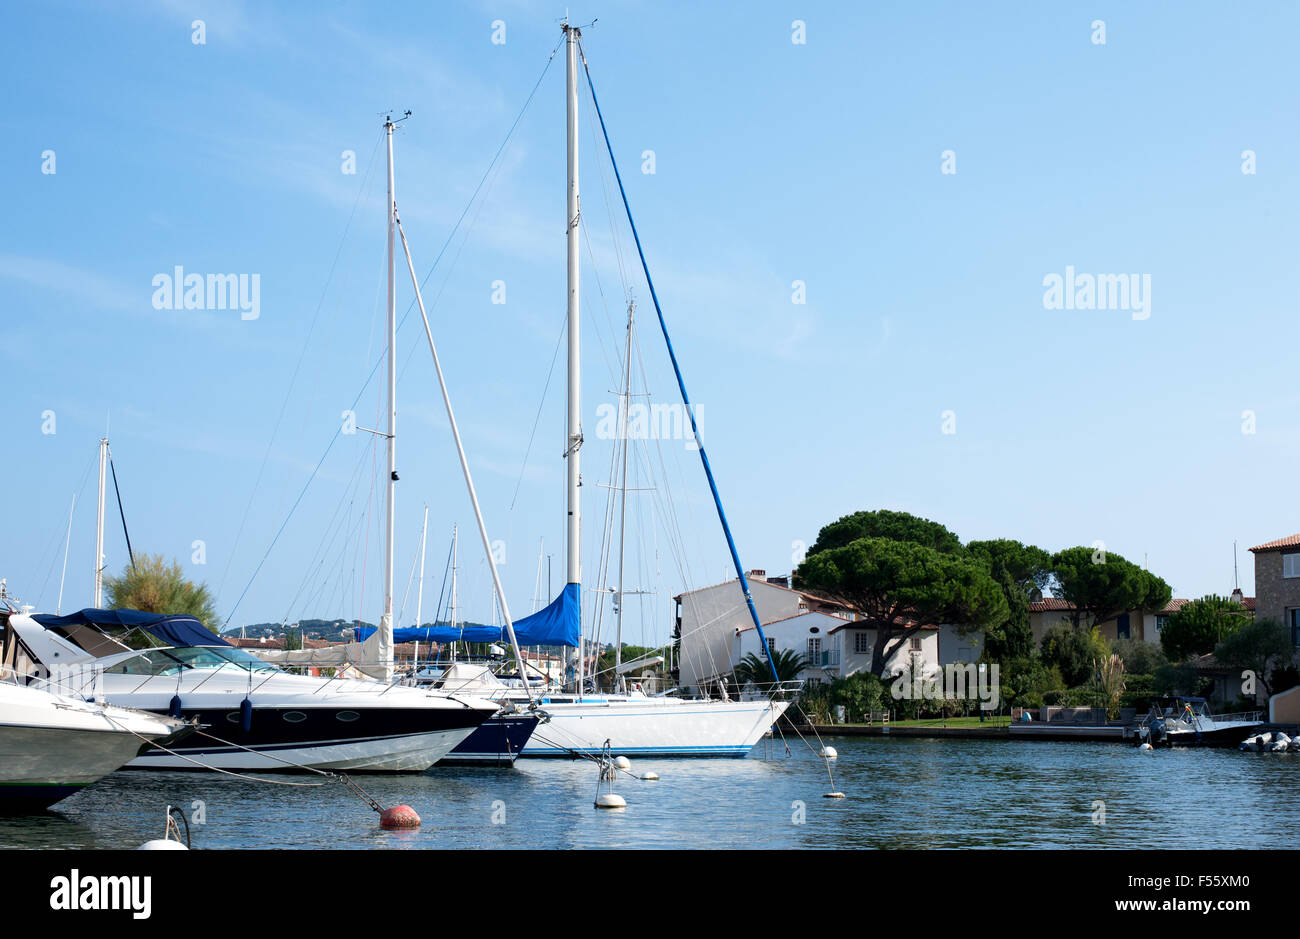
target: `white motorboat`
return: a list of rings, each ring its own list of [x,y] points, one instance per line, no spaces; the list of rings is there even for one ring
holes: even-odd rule
[[[19,812],[43,809],[81,790],[125,765],[153,743],[173,740],[192,729],[179,720],[123,708],[83,701],[8,681],[0,681],[0,812]]]
[[[1138,736],[1142,742],[1172,746],[1236,746],[1249,734],[1263,726],[1261,711],[1214,715],[1206,699],[1199,697],[1173,696],[1155,701],[1150,711],[1138,727]]]
[[[294,675],[236,648],[203,629],[195,618],[124,611],[85,610],[62,617],[11,612],[5,615],[5,661],[25,660],[47,668],[60,667],[59,684],[83,696],[101,696],[106,702],[198,722],[201,728],[174,749],[175,755],[154,749],[130,761],[131,768],[193,769],[211,766],[232,770],[291,771],[305,767],[360,772],[421,772],[444,757],[498,710],[498,703],[375,681]],[[152,647],[134,650],[123,642],[127,633]]]

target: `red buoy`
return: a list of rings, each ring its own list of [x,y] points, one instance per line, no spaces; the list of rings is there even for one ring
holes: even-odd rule
[[[421,823],[419,815],[409,805],[396,805],[385,810],[381,813],[380,820],[381,827],[388,829],[410,829],[419,827]]]

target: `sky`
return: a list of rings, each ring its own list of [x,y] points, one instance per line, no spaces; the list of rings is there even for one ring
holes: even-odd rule
[[[1162,575],[1182,597],[1232,590],[1234,541],[1243,588],[1253,594],[1251,546],[1300,531],[1287,468],[1300,457],[1296,388],[1285,361],[1297,329],[1298,66],[1292,48],[1300,7],[1179,3],[801,3],[593,3],[567,9],[577,25],[665,315],[745,567],[786,574],[822,525],[857,509],[897,508],[942,522],[965,540],[1010,537],[1049,549],[1098,543]],[[53,1],[0,9],[0,59],[9,91],[0,118],[0,353],[5,523],[0,570],[12,593],[41,609],[62,609],[91,605],[97,438],[108,433],[133,549],[171,558],[212,589],[228,625],[315,617],[377,621],[382,606],[383,439],[339,432],[346,410],[361,428],[382,427],[385,265],[383,115],[413,112],[394,136],[398,208],[406,229],[513,616],[529,612],[564,583],[564,371],[565,237],[564,60],[556,48],[565,7],[538,3],[256,3],[154,0],[118,5]],[[598,410],[618,400],[627,301],[636,301],[636,402],[675,403],[677,392],[583,85],[581,103],[584,583],[591,594],[612,582],[606,515],[615,462]],[[444,594],[452,526],[457,524],[460,616],[492,618],[491,585],[417,314],[398,333],[396,605],[413,622],[424,505],[429,507],[423,620]],[[728,578],[730,559],[688,434],[636,445],[628,514],[629,642],[661,642],[670,634],[673,593]],[[155,279],[182,272],[257,278],[257,308],[168,309]],[[105,567],[120,573],[128,558],[110,482]],[[1131,296],[1075,293],[1081,280],[1118,275]],[[409,274],[398,264],[398,315],[411,309]],[[1052,278],[1071,281],[1069,304],[1051,299]]]

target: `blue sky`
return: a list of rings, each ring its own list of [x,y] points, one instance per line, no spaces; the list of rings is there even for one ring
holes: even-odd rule
[[[1240,542],[1241,582],[1252,593],[1250,546],[1300,530],[1286,483],[1300,437],[1286,351],[1296,333],[1297,123],[1296,8],[1173,4],[598,4],[569,8],[584,41],[624,178],[745,564],[784,574],[821,525],[857,508],[900,508],[944,522],[964,539],[1012,537],[1051,549],[1097,541],[1167,578],[1179,597],[1231,589],[1233,540]],[[396,140],[399,202],[420,273],[428,271],[555,47],[565,7],[516,2],[445,4],[248,4],[165,1],[119,7],[57,2],[4,8],[0,42],[8,89],[0,156],[6,224],[0,230],[0,409],[10,446],[0,474],[7,503],[0,573],[26,602],[55,607],[70,499],[77,492],[64,609],[90,603],[95,441],[108,423],[134,547],[179,559],[229,614],[354,398],[361,426],[376,427],[379,385],[365,381],[383,351],[383,112],[412,109]],[[491,534],[505,544],[503,572],[515,615],[532,610],[540,539],[563,581],[562,361],[542,398],[564,311],[563,61],[558,54],[493,174],[425,289]],[[382,458],[366,434],[340,437],[231,621],[379,617]],[[636,259],[603,194],[613,181],[582,104],[584,247],[586,579],[595,582],[611,451],[593,432],[598,405],[613,400],[626,289],[638,300],[646,381],[656,401],[676,400],[642,278],[618,273]],[[462,526],[462,613],[487,618],[490,588],[417,318],[400,332],[398,603],[403,601],[425,502],[431,507],[426,590],[437,596],[452,523]],[[638,531],[631,585],[652,588],[630,640],[666,638],[673,592],[723,579],[729,563],[693,453],[665,440],[682,537],[675,553],[648,524]],[[154,309],[152,279],[180,264],[187,272],[259,274],[260,312]],[[1150,275],[1150,318],[1121,309],[1045,309],[1043,278],[1067,271]],[[127,563],[119,525],[108,525],[108,568]],[[805,21],[807,43],[791,43],[793,20]],[[399,312],[412,297],[399,267]],[[506,22],[505,44],[493,44],[493,20]],[[644,150],[655,151],[655,173],[640,172]],[[495,280],[506,282],[506,303],[491,303]],[[793,281],[806,284],[806,304],[792,303]],[[653,516],[649,495],[629,515]]]

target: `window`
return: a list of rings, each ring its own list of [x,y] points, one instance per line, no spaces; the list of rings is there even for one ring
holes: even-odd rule
[[[1300,553],[1292,553],[1283,555],[1282,559],[1283,565],[1283,578],[1293,578],[1300,577]]]
[[[915,636],[910,639],[910,649],[913,651],[918,652],[922,650],[922,638],[918,636]]]
[[[1116,627],[1117,638],[1122,639],[1126,639],[1130,638],[1130,614],[1126,613],[1121,615],[1117,618]]]
[[[776,650],[776,643],[775,638],[771,637],[767,637],[767,643],[769,651],[774,653]]]
[[[821,650],[821,641],[820,637],[816,637],[807,639],[807,656],[810,663],[815,666],[819,665],[822,661]]]
[[[870,641],[870,634],[866,631],[856,631],[854,634],[854,653],[858,655],[870,654],[872,650]]]
[[[1157,615],[1155,618],[1155,629],[1157,634],[1161,633],[1166,627],[1168,619],[1168,615]]]
[[[1300,609],[1293,609],[1289,611],[1291,635],[1293,645],[1300,646]]]

